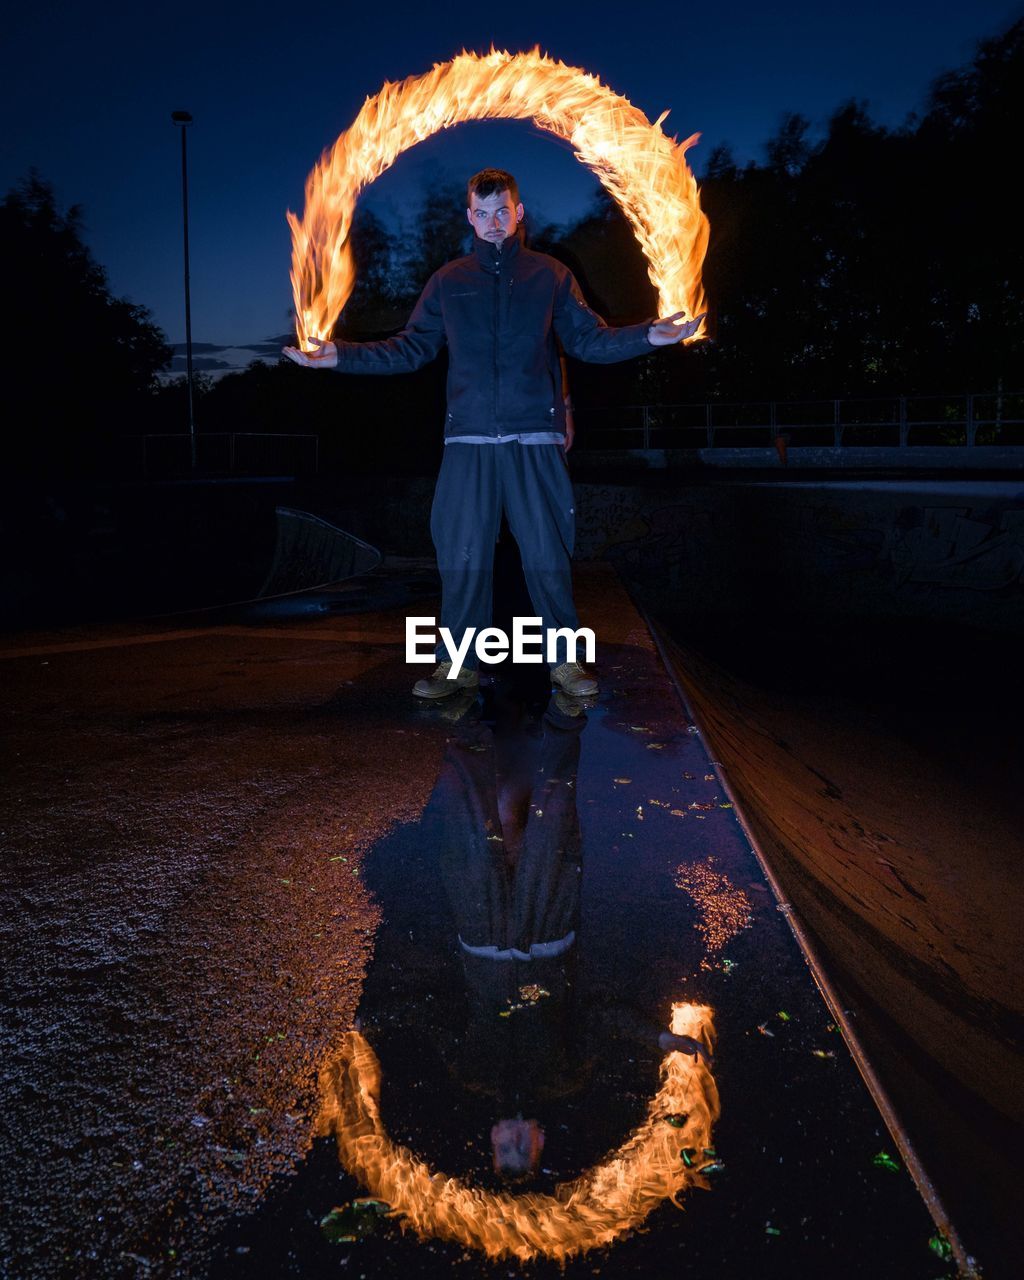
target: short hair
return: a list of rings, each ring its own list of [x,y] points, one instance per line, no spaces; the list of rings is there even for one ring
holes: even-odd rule
[[[486,168],[473,175],[469,180],[467,186],[467,207],[471,206],[471,196],[475,193],[479,199],[506,191],[511,195],[513,205],[519,204],[520,200],[518,185],[514,176],[506,171],[494,168]]]

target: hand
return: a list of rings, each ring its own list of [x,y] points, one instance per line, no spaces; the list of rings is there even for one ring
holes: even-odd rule
[[[282,348],[283,354],[297,364],[305,367],[323,369],[335,368],[338,362],[337,347],[332,341],[315,338],[309,339],[314,345],[314,349],[309,352],[304,352],[297,348],[288,346]]]
[[[681,324],[675,323],[683,318],[685,313],[679,312],[667,318],[660,319],[649,327],[647,336],[650,343],[655,346],[663,346],[675,344],[684,339],[695,335],[706,314],[702,313],[693,319]]]
[[[565,432],[564,453],[568,453],[572,446],[575,434],[573,410],[570,404],[566,402],[565,409]]]
[[[661,1033],[659,1037],[659,1046],[663,1052],[677,1051],[693,1057],[696,1063],[698,1056],[701,1057],[709,1068],[713,1065],[713,1059],[701,1042],[688,1036],[674,1034],[666,1031]]]

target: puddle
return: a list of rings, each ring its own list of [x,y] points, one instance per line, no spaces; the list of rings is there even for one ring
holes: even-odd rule
[[[211,1275],[328,1275],[343,1267],[361,1275],[515,1274],[523,1262],[539,1273],[665,1274],[668,1266],[702,1267],[716,1274],[792,1275],[935,1277],[945,1269],[927,1243],[935,1230],[858,1075],[739,827],[699,733],[692,732],[654,655],[644,646],[620,646],[602,669],[606,682],[596,707],[517,697],[500,681],[480,695],[430,709],[445,740],[440,771],[422,818],[381,841],[368,855],[363,875],[383,914],[353,1031],[342,1028],[321,1076],[320,1136],[296,1176],[278,1181],[253,1215],[232,1225],[220,1241]]]
[[[13,1013],[2,1082],[12,1185],[2,1250],[26,1277],[67,1275],[228,1277],[600,1275],[865,1276],[934,1280],[953,1271],[928,1245],[936,1232],[859,1077],[743,834],[702,736],[688,723],[649,637],[615,581],[580,575],[600,620],[600,698],[584,708],[500,667],[480,695],[415,706],[402,654],[402,603],[425,578],[395,582],[378,611],[354,594],[293,617],[281,609],[242,624],[148,633],[91,633],[11,654],[10,874],[19,911],[3,922]]]

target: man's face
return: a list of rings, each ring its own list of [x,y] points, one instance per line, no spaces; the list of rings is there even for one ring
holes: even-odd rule
[[[513,204],[510,192],[506,190],[480,198],[475,192],[470,194],[470,205],[467,211],[467,219],[479,238],[494,244],[500,244],[515,231],[524,214],[523,203]]]
[[[491,1131],[492,1152],[495,1170],[501,1175],[512,1178],[527,1176],[535,1173],[545,1144],[544,1132],[537,1120],[525,1120],[519,1118],[497,1120]]]

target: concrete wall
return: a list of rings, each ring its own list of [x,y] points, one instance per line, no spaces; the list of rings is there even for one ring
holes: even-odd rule
[[[662,602],[698,615],[785,613],[791,616],[849,618],[882,617],[946,620],[1024,633],[1024,480],[772,480],[673,484],[668,476],[663,483],[579,483],[577,558],[609,558],[656,604]]]
[[[626,474],[614,483],[577,476],[577,560],[607,559],[615,563],[653,606],[663,602],[697,616],[765,615],[775,611],[821,618],[932,618],[1024,633],[1024,479],[882,479],[692,478],[664,471]],[[366,478],[345,493],[321,491],[312,510],[391,555],[432,555],[428,524],[434,481],[425,478],[385,480]]]

